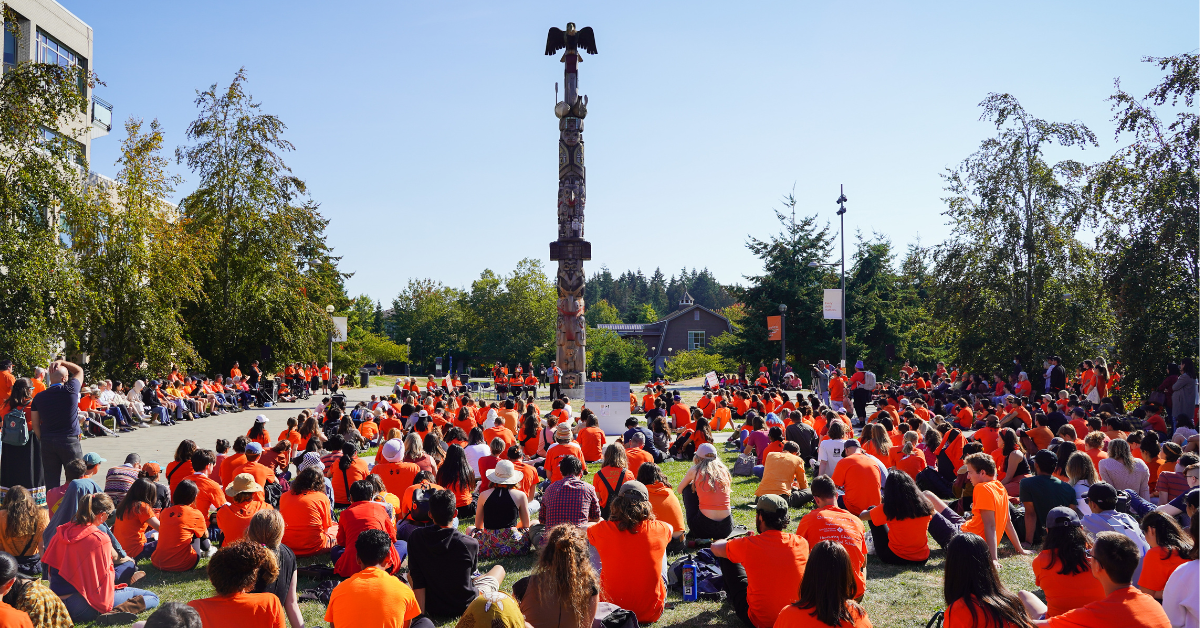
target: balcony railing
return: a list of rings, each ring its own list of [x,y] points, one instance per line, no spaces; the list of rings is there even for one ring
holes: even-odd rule
[[[92,119],[92,124],[98,128],[102,129],[106,132],[112,131],[112,113],[113,105],[97,97],[93,96]]]

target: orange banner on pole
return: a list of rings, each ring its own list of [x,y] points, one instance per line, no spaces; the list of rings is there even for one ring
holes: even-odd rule
[[[781,316],[767,316],[767,325],[769,333],[769,338],[767,339],[773,341],[782,340],[781,327]]]

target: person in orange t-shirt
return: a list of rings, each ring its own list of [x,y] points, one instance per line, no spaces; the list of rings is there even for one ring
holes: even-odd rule
[[[584,427],[578,433],[577,440],[586,462],[598,462],[604,457],[605,434],[598,426],[598,418],[593,414],[585,410]]]
[[[398,496],[402,496],[407,488],[412,485],[415,477],[421,470],[417,464],[404,460],[404,450],[402,442],[398,439],[393,439],[384,443],[380,448],[382,455],[383,461],[376,463],[371,472],[381,478],[387,491]]]
[[[934,505],[935,513],[929,529],[930,534],[944,549],[959,532],[969,532],[983,537],[990,549],[992,560],[998,561],[997,548],[1001,539],[1007,534],[1016,554],[1021,555],[1029,554],[1021,546],[1021,542],[1009,516],[1009,496],[1003,485],[995,479],[996,467],[994,460],[990,455],[980,452],[969,455],[963,460],[967,467],[967,478],[973,486],[972,497],[972,518],[965,520],[948,507],[943,501],[931,492],[925,491],[925,496]]]
[[[407,553],[407,543],[403,541],[397,542],[395,524],[382,504],[374,501],[376,494],[372,483],[359,481],[351,486],[352,505],[340,513],[337,537],[337,545],[330,551],[335,563],[335,573],[343,578],[352,576],[363,568],[357,559],[356,542],[360,534],[368,530],[380,530],[386,533],[393,546],[384,565],[386,569],[393,571],[399,567]]]
[[[665,607],[666,589],[661,573],[667,545],[671,540],[673,531],[670,525],[652,517],[651,509],[626,507],[649,501],[648,491],[642,483],[632,480],[622,485],[617,498],[611,502],[610,519],[591,525],[586,532],[588,541],[597,551],[602,565],[608,567],[601,571],[601,599],[633,612],[639,623],[653,623],[660,618]]]
[[[795,534],[805,539],[811,548],[822,541],[831,541],[842,544],[849,556],[855,583],[854,599],[859,599],[866,593],[865,568],[867,557],[864,525],[858,517],[836,506],[837,492],[833,479],[823,475],[813,479],[811,487],[815,507],[798,522]]]
[[[923,495],[912,478],[906,473],[891,473],[885,486],[880,506],[872,507],[865,517],[872,533],[877,556],[883,563],[899,565],[924,565],[929,557],[928,528],[934,512],[932,505]]]
[[[216,522],[224,537],[223,543],[227,545],[243,538],[251,519],[258,511],[272,507],[260,498],[264,488],[249,474],[243,473],[236,476],[225,490],[226,496],[234,500],[218,508],[215,517]]]
[[[1083,530],[1080,519],[1073,509],[1060,506],[1050,510],[1046,517],[1047,528],[1040,553],[1034,560],[1032,564],[1036,584],[1042,589],[1046,600],[1044,606],[1034,593],[1027,591],[1017,591],[1018,596],[1034,618],[1050,618],[1103,599],[1105,595],[1103,587],[1090,570],[1089,557],[1092,544]]]
[[[865,609],[852,599],[854,592],[853,567],[847,550],[834,541],[822,541],[811,549],[808,559],[808,571],[822,574],[821,578],[805,578],[799,587],[799,600],[782,608],[773,624],[774,628],[828,628],[833,625],[839,628],[872,628]]]
[[[333,486],[334,502],[335,507],[341,508],[348,507],[350,503],[349,487],[359,480],[364,479],[370,473],[367,462],[358,457],[356,446],[350,442],[342,446],[342,456],[334,463],[330,477]]]
[[[710,551],[719,558],[724,573],[728,574],[726,590],[731,592],[729,598],[735,612],[742,621],[758,628],[768,628],[775,625],[780,611],[794,599],[803,579],[810,548],[808,541],[800,535],[783,532],[788,523],[788,503],[782,496],[772,494],[758,497],[756,504],[756,529],[758,534],[729,540],[720,540],[713,543]],[[745,573],[745,584],[741,585],[742,579],[740,573]]]
[[[246,435],[249,441],[258,443],[266,447],[272,444],[270,433],[266,428],[266,424],[269,419],[264,415],[259,414]]]
[[[1188,534],[1179,525],[1174,518],[1161,511],[1152,511],[1145,515],[1141,522],[1141,528],[1150,547],[1142,561],[1142,568],[1136,585],[1139,590],[1161,601],[1167,580],[1177,567],[1188,561],[1187,553],[1192,550],[1192,545],[1197,541],[1189,539]]]
[[[1007,590],[1001,581],[996,565],[991,561],[988,546],[977,534],[956,534],[946,549],[944,585],[944,599],[947,605],[944,611],[942,628],[1024,628],[1031,624],[1017,597]],[[994,619],[998,614],[1000,621]]]
[[[572,435],[570,426],[565,423],[559,423],[555,429],[555,437],[556,443],[547,450],[546,460],[544,468],[549,470],[549,479],[551,483],[556,482],[562,479],[562,474],[559,464],[560,459],[565,456],[570,455],[578,457],[583,465],[583,473],[588,473],[586,462],[583,458],[583,453],[579,445],[571,440]]]
[[[12,371],[13,365],[10,359],[0,360],[0,406],[3,406],[10,396],[12,388],[16,381],[16,378]]]
[[[114,536],[128,555],[136,560],[150,557],[157,544],[156,540],[147,540],[145,532],[149,529],[159,530],[160,522],[153,509],[157,496],[157,490],[154,482],[145,478],[138,478],[132,485],[114,512],[112,530]]]
[[[506,449],[516,443],[516,438],[514,434],[505,424],[505,419],[498,416],[493,421],[493,425],[484,430],[484,442],[489,443],[494,439],[498,438],[504,442],[504,448]]]
[[[299,557],[315,555],[327,552],[334,544],[338,527],[331,518],[331,505],[325,493],[324,479],[319,467],[306,467],[299,472],[291,484],[288,491],[281,496],[279,510],[285,521],[285,529],[282,543],[290,548]]]
[[[880,504],[882,481],[880,469],[871,456],[860,449],[856,440],[850,439],[843,444],[843,459],[838,462],[832,477],[834,484],[843,488],[845,492],[843,502],[847,511],[856,515]]]
[[[151,556],[151,564],[162,571],[180,572],[190,570],[196,566],[200,557],[195,545],[198,540],[203,550],[208,537],[207,519],[192,506],[196,500],[198,493],[195,483],[190,480],[183,480],[172,494],[173,505],[161,511],[158,542]]]
[[[216,596],[187,602],[199,615],[203,626],[213,627],[234,626],[252,626],[256,628],[287,628],[287,616],[279,599],[274,593],[252,593],[258,580],[274,581],[279,568],[271,550],[260,544],[241,540],[221,549],[211,559],[207,569],[209,578],[216,592]]]

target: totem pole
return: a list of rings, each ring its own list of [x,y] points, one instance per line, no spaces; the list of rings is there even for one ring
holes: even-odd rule
[[[559,120],[559,184],[557,200],[558,239],[550,244],[550,260],[558,262],[557,277],[557,320],[556,335],[558,367],[563,371],[563,391],[570,396],[578,396],[586,379],[586,330],[584,290],[585,282],[583,262],[590,260],[590,243],[584,240],[584,210],[586,195],[586,183],[582,135],[587,99],[577,94],[577,64],[582,61],[579,49],[596,55],[594,35],[590,26],[576,31],[574,23],[568,23],[565,31],[550,27],[545,54],[552,55],[561,49],[566,49],[560,61],[564,63],[564,100],[555,104],[555,114]]]

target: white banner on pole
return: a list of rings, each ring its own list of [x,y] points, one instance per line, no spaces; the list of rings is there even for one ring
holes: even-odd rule
[[[336,317],[332,317],[334,325],[334,331],[332,340],[335,342],[346,342],[348,339],[348,317]]]
[[[823,309],[824,319],[843,319],[842,306],[842,293],[841,289],[824,289]]]

